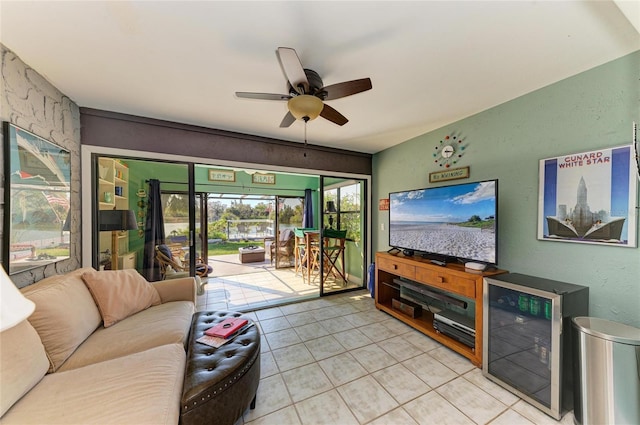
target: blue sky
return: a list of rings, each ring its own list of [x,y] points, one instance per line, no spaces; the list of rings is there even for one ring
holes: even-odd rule
[[[390,193],[390,222],[402,221],[441,222],[454,222],[465,221],[473,215],[479,215],[482,219],[495,214],[496,207],[494,198],[496,184],[495,181],[472,183],[394,193]]]

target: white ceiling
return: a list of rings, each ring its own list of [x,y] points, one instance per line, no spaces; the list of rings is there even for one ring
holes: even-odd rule
[[[80,106],[101,109],[299,142],[304,141],[304,124],[300,121],[282,130],[278,125],[287,111],[285,102],[237,99],[235,91],[286,93],[286,81],[274,52],[278,46],[295,48],[304,66],[318,72],[326,85],[370,76],[373,90],[327,102],[350,120],[343,128],[320,118],[310,122],[307,129],[308,143],[373,153],[640,49],[636,1],[620,1],[620,8],[612,1],[415,1],[411,2],[327,1],[320,2],[170,1],[0,1],[0,41]]]

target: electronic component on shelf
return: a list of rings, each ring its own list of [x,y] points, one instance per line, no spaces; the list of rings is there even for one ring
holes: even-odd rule
[[[483,271],[486,269],[487,265],[482,263],[474,262],[466,262],[465,265],[465,269],[467,269],[479,271]]]
[[[422,313],[422,306],[410,300],[402,298],[396,299],[398,298],[392,298],[392,308],[401,312],[413,318],[420,317]]]
[[[456,340],[472,348],[475,348],[475,329],[473,319],[449,310],[444,310],[434,314],[433,326],[435,330]]]
[[[421,294],[441,301],[459,307],[466,309],[467,307],[467,302],[458,299],[448,295],[436,292],[429,289],[424,285],[417,283],[397,278],[393,278],[393,282],[401,286],[403,286]]]

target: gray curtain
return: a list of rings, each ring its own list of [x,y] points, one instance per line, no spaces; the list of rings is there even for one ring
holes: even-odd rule
[[[145,240],[143,262],[143,276],[149,281],[156,281],[161,279],[159,266],[155,260],[155,246],[161,244],[165,244],[164,222],[163,218],[160,183],[157,179],[149,179],[148,206],[145,227]]]
[[[314,227],[313,211],[312,198],[312,189],[305,189],[305,193],[303,209],[303,213],[302,228],[310,228]]]

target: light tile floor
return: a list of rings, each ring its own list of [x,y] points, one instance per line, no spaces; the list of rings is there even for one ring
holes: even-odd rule
[[[281,268],[277,269],[271,265],[268,259],[263,262],[240,264],[237,255],[214,256],[210,264],[214,268],[213,276],[202,279],[206,282],[204,294],[197,297],[197,307],[201,310],[218,310],[245,311],[271,307],[296,300],[318,298],[319,292],[317,278],[310,284],[305,283],[300,273],[296,274],[293,268]],[[336,283],[329,278],[325,284],[325,291],[357,287],[353,282],[344,287],[342,282]]]
[[[377,309],[368,292],[363,290],[249,312],[248,316],[257,321],[261,331],[261,379],[258,390],[256,409],[247,411],[236,425],[343,424],[399,425],[408,424],[573,424],[573,414],[568,413],[558,422],[509,392],[483,377],[481,371],[461,356]]]

